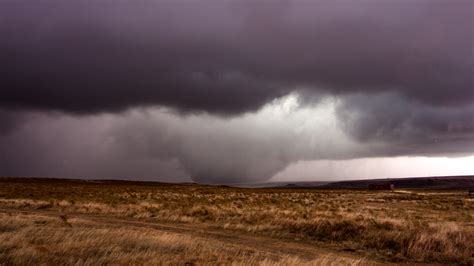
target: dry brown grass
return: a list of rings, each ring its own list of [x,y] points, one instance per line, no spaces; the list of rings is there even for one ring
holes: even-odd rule
[[[341,258],[326,256],[316,260],[306,260],[293,256],[285,256],[277,257],[273,254],[268,254],[239,246],[225,243],[196,238],[181,234],[161,232],[145,228],[109,227],[84,223],[79,220],[70,220],[71,226],[66,226],[64,219],[40,216],[0,214],[0,265],[104,265],[108,264],[117,265],[151,265],[176,265],[195,264],[220,265],[224,264],[237,265],[243,264],[252,265],[357,265],[363,262],[362,260]]]
[[[0,207],[14,209],[54,210],[63,213],[90,213],[152,221],[203,224],[230,230],[238,230],[253,234],[270,236],[276,239],[290,239],[338,251],[345,250],[359,256],[371,256],[383,261],[461,264],[472,265],[474,261],[474,200],[458,191],[406,191],[384,192],[357,190],[247,189],[185,185],[158,185],[131,183],[110,184],[71,182],[42,182],[32,183],[5,181],[0,188]],[[230,261],[264,263],[264,259],[251,257],[241,258],[228,250]],[[12,232],[7,225],[0,225],[0,238],[7,234],[22,234]],[[209,255],[215,249],[210,247],[208,251],[197,250]],[[1,256],[11,256],[11,251],[2,251]],[[119,249],[110,248],[119,255]],[[294,261],[301,258],[287,258]],[[171,261],[184,261],[180,258]],[[66,234],[64,230],[58,236]]]

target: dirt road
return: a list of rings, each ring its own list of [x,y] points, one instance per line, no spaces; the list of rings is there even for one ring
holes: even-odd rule
[[[61,219],[65,219],[73,225],[78,224],[90,226],[98,226],[110,228],[118,228],[131,227],[152,229],[157,231],[190,236],[201,239],[220,242],[223,244],[230,244],[243,249],[259,252],[267,254],[277,260],[285,256],[295,256],[310,261],[328,257],[341,258],[347,258],[348,261],[363,260],[363,264],[378,265],[378,262],[355,253],[331,250],[323,247],[319,247],[311,243],[306,243],[296,240],[276,238],[255,235],[246,232],[234,230],[229,230],[200,224],[178,223],[167,223],[154,220],[143,219],[139,220],[130,218],[91,214],[79,213],[68,213],[65,215],[57,211],[31,209],[27,210],[9,209],[3,208],[0,212],[15,215],[28,215],[36,218],[45,217]]]

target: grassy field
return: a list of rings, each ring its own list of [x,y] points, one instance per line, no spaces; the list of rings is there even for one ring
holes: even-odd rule
[[[465,191],[396,190],[392,191],[307,189],[252,189],[204,186],[191,184],[176,185],[153,183],[119,182],[92,182],[53,180],[0,179],[0,264],[131,264],[238,264],[267,265],[309,264],[320,265],[333,264],[424,263],[457,264],[472,265],[474,261],[474,198],[469,198]]]

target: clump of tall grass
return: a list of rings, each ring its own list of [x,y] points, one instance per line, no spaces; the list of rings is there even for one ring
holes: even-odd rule
[[[433,226],[421,224],[415,224],[408,222],[401,224],[397,222],[393,222],[373,219],[361,219],[348,218],[340,220],[329,220],[325,219],[286,221],[281,224],[281,230],[287,230],[291,233],[300,235],[317,241],[345,243],[349,244],[353,243],[372,250],[383,251],[395,260],[407,259],[417,261],[447,262],[452,263],[469,264],[472,260],[474,253],[474,232],[462,230],[453,223],[438,224]]]

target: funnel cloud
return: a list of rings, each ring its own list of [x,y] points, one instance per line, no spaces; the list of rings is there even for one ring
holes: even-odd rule
[[[192,180],[211,183],[235,183],[267,180],[291,165],[302,161],[341,160],[398,156],[466,156],[474,154],[473,2],[469,0],[364,1],[305,1],[289,0],[267,1],[132,1],[15,1],[7,0],[0,3],[0,136],[0,175],[44,175],[172,180]]]

